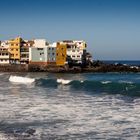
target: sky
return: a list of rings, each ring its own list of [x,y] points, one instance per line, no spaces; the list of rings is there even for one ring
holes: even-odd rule
[[[51,43],[56,41],[67,40],[85,40],[88,46],[87,50],[93,55],[93,59],[104,60],[140,60],[140,0],[0,0],[0,40],[7,40],[15,37],[20,36],[24,39],[44,38]]]

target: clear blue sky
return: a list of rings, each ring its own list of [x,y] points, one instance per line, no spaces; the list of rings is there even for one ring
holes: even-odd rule
[[[93,54],[93,58],[95,59],[132,60],[140,60],[140,0],[0,0],[0,40],[4,40],[6,39],[13,38],[19,35],[25,39],[41,38],[45,38],[51,42],[61,40],[68,39],[85,40],[88,44],[88,50]]]

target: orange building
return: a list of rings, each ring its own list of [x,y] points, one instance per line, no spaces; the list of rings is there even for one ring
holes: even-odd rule
[[[22,39],[19,37],[17,37],[17,38],[9,40],[9,46],[10,60],[11,63],[20,63],[20,50]]]
[[[60,43],[58,42],[56,46],[56,65],[58,66],[62,66],[66,64],[66,56],[67,58],[66,50],[66,46],[67,48],[66,44],[62,43]]]

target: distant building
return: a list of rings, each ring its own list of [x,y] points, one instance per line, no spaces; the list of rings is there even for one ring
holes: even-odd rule
[[[47,64],[56,64],[56,43],[55,43],[48,45],[47,48]]]
[[[56,64],[56,46],[52,45],[54,44],[49,44],[51,45],[40,47],[42,46],[38,47],[33,47],[29,48],[29,63],[32,64],[39,64],[37,65],[44,64],[48,65],[51,64]]]
[[[30,42],[29,44],[27,40],[25,40],[21,42],[20,51],[20,64],[28,64],[29,62],[29,52]]]
[[[17,38],[9,40],[9,45],[10,59],[10,63],[19,64],[20,64],[20,50],[22,39],[23,38],[18,37]]]
[[[38,47],[36,48],[42,47],[40,48],[45,47],[50,44],[44,39],[35,39],[34,42],[33,47]]]
[[[64,44],[66,44],[67,48],[66,52],[67,54],[67,58],[69,59],[67,59],[69,63],[77,64],[81,64],[85,63],[86,59],[86,43],[83,41],[76,41],[70,40],[66,40],[61,42]]]
[[[9,64],[9,53],[8,48],[0,46],[0,64]]]
[[[57,42],[56,47],[56,64],[57,66],[61,66],[65,65],[67,61],[66,60],[67,56],[66,51],[67,47],[66,49],[66,44],[59,42]]]
[[[2,41],[1,44],[2,47],[9,48],[9,44],[7,40],[6,41]]]

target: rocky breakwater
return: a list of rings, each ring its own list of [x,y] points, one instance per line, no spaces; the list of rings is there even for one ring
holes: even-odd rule
[[[101,61],[94,61],[92,64],[84,68],[83,69],[84,72],[140,72],[140,66],[134,66],[119,64],[120,63],[116,64],[108,64],[104,63]]]
[[[140,72],[140,66],[132,66],[120,64],[108,64],[104,63],[101,61],[93,61],[95,62],[82,66],[68,66],[70,65],[63,66],[47,65],[41,64],[43,65],[28,64],[22,65],[24,64],[12,64],[0,65],[0,72],[44,72],[61,73],[75,73],[92,72]]]

